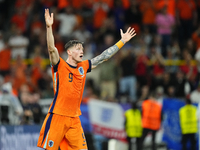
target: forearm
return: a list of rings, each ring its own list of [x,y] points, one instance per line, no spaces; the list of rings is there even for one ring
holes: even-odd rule
[[[54,38],[52,28],[52,26],[47,27],[49,26],[45,27],[47,28],[47,43],[49,55],[50,61],[52,64],[52,65],[56,65],[58,63],[59,59],[59,54],[55,46],[54,42]]]
[[[46,32],[47,36],[47,42],[48,50],[51,54],[52,51],[54,51],[54,46],[55,48],[54,42],[54,38],[52,28],[52,26],[48,26],[46,27],[47,33]]]
[[[104,51],[102,53],[91,60],[92,66],[92,68],[94,68],[98,65],[112,57],[113,55],[119,51],[119,50],[125,43],[121,40],[114,45],[110,47]]]

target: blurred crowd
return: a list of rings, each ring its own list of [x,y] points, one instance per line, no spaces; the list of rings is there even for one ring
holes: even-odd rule
[[[147,98],[148,92],[154,92],[157,99],[162,100],[163,97],[175,97],[181,99],[190,98],[192,102],[199,102],[200,88],[199,80],[200,66],[200,1],[196,0],[80,0],[0,0],[0,76],[1,96],[9,94],[17,99],[20,108],[16,109],[17,114],[23,114],[22,124],[41,123],[40,120],[34,120],[37,116],[41,116],[41,109],[38,104],[41,99],[49,98],[53,98],[51,71],[46,43],[46,28],[44,20],[44,9],[49,8],[50,12],[54,13],[54,22],[53,27],[55,43],[61,57],[65,59],[67,58],[64,48],[65,43],[70,39],[76,39],[84,42],[84,59],[90,59],[98,55],[106,49],[116,43],[120,38],[120,28],[124,31],[130,26],[136,30],[137,36],[130,41],[115,55],[108,61],[95,68],[92,72],[88,74],[83,97],[83,103],[87,103],[90,98],[96,98],[107,101],[118,102],[127,102],[142,101]],[[0,110],[8,111],[6,107]]]

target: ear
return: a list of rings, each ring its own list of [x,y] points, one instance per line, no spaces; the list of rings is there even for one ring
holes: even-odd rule
[[[71,50],[68,49],[67,52],[68,55],[71,55],[72,51],[71,53]]]

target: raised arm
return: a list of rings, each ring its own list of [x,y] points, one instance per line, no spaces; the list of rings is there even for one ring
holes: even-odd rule
[[[121,47],[133,37],[136,35],[134,28],[129,27],[125,33],[124,34],[121,28],[120,30],[121,36],[121,40],[119,41],[114,45],[110,47],[104,51],[99,55],[92,59],[91,58],[92,69],[93,69],[103,62],[107,60],[113,56]]]
[[[59,59],[59,54],[56,47],[55,48],[54,39],[52,28],[53,22],[53,14],[52,12],[50,16],[49,9],[45,9],[45,20],[46,24],[47,36],[47,44],[49,55],[50,63],[51,61],[52,65],[56,65],[58,63]]]

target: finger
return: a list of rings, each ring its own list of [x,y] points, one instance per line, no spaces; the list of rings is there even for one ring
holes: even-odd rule
[[[133,28],[128,32],[131,34],[135,32],[134,28]]]
[[[45,17],[47,17],[48,13],[47,14],[47,9],[45,9]]]
[[[122,29],[121,28],[120,30],[121,36],[123,33]]]
[[[51,18],[53,18],[53,13],[51,13]]]
[[[48,15],[48,9],[45,9],[45,15]]]
[[[129,32],[131,28],[132,27],[129,27],[126,32],[126,33],[130,33]]]
[[[131,38],[137,35],[136,34],[135,32],[132,36],[131,34]]]
[[[132,35],[136,32],[135,31],[134,29],[130,31],[131,36]]]
[[[49,9],[47,9],[47,13],[49,16]]]

